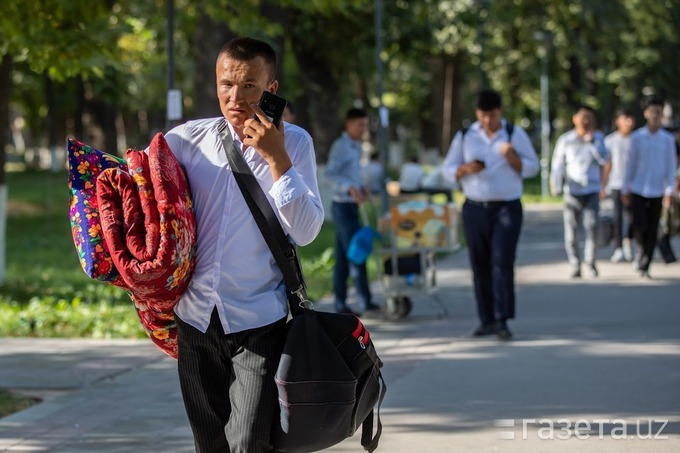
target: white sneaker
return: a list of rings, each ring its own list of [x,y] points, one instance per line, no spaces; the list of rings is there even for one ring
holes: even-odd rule
[[[633,255],[632,250],[631,241],[627,239],[626,238],[623,242],[623,254],[625,261],[630,262],[633,260]]]
[[[622,248],[616,248],[614,251],[613,255],[611,256],[610,261],[613,263],[617,263],[625,261],[627,261],[623,250]]]

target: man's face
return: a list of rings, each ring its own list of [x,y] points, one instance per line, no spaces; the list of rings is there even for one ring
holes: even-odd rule
[[[656,105],[649,105],[644,111],[644,118],[646,119],[648,127],[653,129],[657,129],[661,127],[662,120],[663,116],[663,107]]]
[[[361,140],[368,129],[368,118],[353,118],[346,121],[345,128],[347,133],[352,140]]]
[[[502,113],[500,108],[491,110],[485,111],[478,109],[475,110],[477,120],[478,120],[483,130],[489,134],[493,134],[494,133],[501,128],[501,121]]]
[[[615,123],[619,132],[623,135],[629,135],[633,130],[635,125],[635,121],[633,117],[628,115],[619,115],[616,119]]]
[[[263,92],[268,91],[275,93],[278,87],[278,82],[272,79],[272,75],[269,67],[263,58],[257,57],[248,61],[238,61],[223,55],[219,58],[216,67],[217,93],[221,111],[225,118],[237,129],[243,128],[245,120],[253,117],[254,113],[249,104],[257,104]]]
[[[594,130],[595,124],[595,120],[594,115],[589,109],[581,108],[573,115],[572,120],[577,132],[589,132]]]

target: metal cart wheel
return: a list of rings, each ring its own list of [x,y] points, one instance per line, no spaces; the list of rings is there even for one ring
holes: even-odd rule
[[[401,319],[405,317],[411,312],[412,308],[412,304],[410,298],[405,296],[399,296],[395,297],[391,297],[386,299],[385,315],[386,319],[391,320],[397,320]]]

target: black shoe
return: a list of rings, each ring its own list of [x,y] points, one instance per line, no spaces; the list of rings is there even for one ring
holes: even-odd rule
[[[372,303],[371,303],[369,304],[368,304],[365,310],[366,311],[373,311],[378,310],[378,311],[382,310],[382,307],[376,304]]]
[[[640,276],[643,278],[652,279],[652,278],[648,270],[641,270],[640,272]]]
[[[474,337],[478,337],[490,335],[494,334],[496,331],[494,325],[490,325],[482,324],[473,332],[472,336]]]
[[[577,278],[581,278],[581,272],[580,267],[578,267],[573,269],[571,274],[570,275],[571,278],[573,279]]]
[[[496,324],[495,329],[495,333],[500,340],[502,340],[506,341],[512,339],[512,334],[510,330],[508,328],[506,323],[504,322],[500,322]]]

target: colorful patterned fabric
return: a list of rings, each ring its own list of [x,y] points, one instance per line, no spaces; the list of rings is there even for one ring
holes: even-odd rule
[[[110,261],[117,274],[117,279],[110,282],[126,288],[133,301],[144,330],[158,347],[173,358],[177,358],[177,330],[173,309],[189,282],[193,271],[195,254],[196,228],[188,182],[185,174],[162,135],[158,133],[149,146],[148,155],[143,151],[129,150],[126,154],[127,166],[111,166],[98,172],[97,179],[93,182],[94,194],[89,190],[89,205],[94,206],[96,213],[91,217],[97,217],[102,248],[106,251],[106,256],[100,254],[95,257],[94,267],[102,265],[95,259],[104,258]]]
[[[72,234],[81,266],[87,275],[94,279],[108,282],[120,286],[125,286],[116,269],[101,235],[101,226],[96,195],[96,180],[103,170],[110,168],[117,168],[127,172],[127,166],[124,159],[105,153],[73,139],[69,139],[67,144],[69,177],[68,183],[70,192],[69,213]]]

